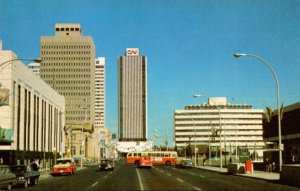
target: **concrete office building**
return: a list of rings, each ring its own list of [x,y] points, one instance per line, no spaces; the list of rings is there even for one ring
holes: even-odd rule
[[[4,164],[24,164],[29,165],[31,161],[38,159],[42,168],[49,168],[53,163],[54,158],[64,155],[64,133],[63,128],[65,124],[64,116],[65,108],[65,100],[63,96],[59,94],[41,79],[33,73],[20,61],[12,61],[0,66],[0,100],[4,101],[0,104],[0,158],[2,158]],[[19,58],[13,51],[0,49],[0,64],[10,60]],[[0,41],[0,48],[2,46]]]
[[[66,103],[66,109],[65,113],[66,119],[66,130],[68,132],[68,139],[69,145],[65,145],[69,155],[81,157],[93,157],[93,148],[91,143],[92,139],[92,134],[94,127],[95,112],[94,108],[95,102],[95,48],[93,38],[89,36],[83,36],[80,24],[55,24],[55,36],[41,36],[40,51],[43,62],[41,65],[40,75],[43,80],[65,97]]]
[[[119,76],[118,90],[119,118],[119,141],[147,141],[147,56],[141,56],[138,48],[127,48],[126,51],[125,56],[118,56],[118,78]]]
[[[197,105],[191,105],[187,106],[182,110],[175,110],[174,115],[174,133],[175,145],[178,147],[185,147],[190,144],[198,146],[203,148],[197,151],[201,154],[205,154],[210,146],[212,150],[219,150],[220,146],[220,137],[221,139],[221,143],[224,151],[234,153],[237,148],[247,148],[252,152],[255,150],[262,157],[262,150],[265,146],[263,139],[263,130],[262,125],[263,113],[263,109],[252,109],[252,106],[247,104],[231,104],[227,103],[226,98],[209,98],[208,103]]]

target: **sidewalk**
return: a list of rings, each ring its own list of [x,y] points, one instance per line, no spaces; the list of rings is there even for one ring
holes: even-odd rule
[[[249,177],[250,178],[258,179],[270,181],[279,181],[280,179],[280,175],[279,173],[269,172],[253,170],[255,171],[253,173],[245,174],[235,174],[235,176]],[[219,172],[220,172],[220,167],[208,166],[196,166],[196,168],[198,168],[212,171]],[[227,173],[227,168],[224,168],[223,166],[221,174],[222,173]]]

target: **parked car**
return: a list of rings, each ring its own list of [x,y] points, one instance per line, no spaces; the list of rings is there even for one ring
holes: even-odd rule
[[[20,165],[12,165],[11,167],[10,165],[11,172],[15,174],[16,176],[16,181],[18,185],[22,185],[25,189],[26,187],[27,189],[28,185],[36,185],[40,176],[40,172],[35,170],[32,166]]]
[[[140,156],[139,163],[139,167],[152,167],[153,165],[153,161],[151,156],[142,156],[141,158]]]
[[[115,165],[114,161],[107,159],[102,159],[101,161],[100,159],[99,166],[99,170],[109,170],[113,171],[115,166]]]
[[[74,175],[76,171],[76,166],[75,162],[73,158],[59,158],[61,159],[57,159],[56,163],[53,167],[52,172],[52,176],[59,175],[69,174],[70,175]]]
[[[11,191],[12,188],[15,184],[16,186],[16,176],[15,174],[11,172],[10,166],[6,165],[0,165],[0,190],[6,190]]]
[[[193,164],[192,166],[192,159],[186,158],[177,158],[175,161],[175,166],[178,168],[192,168]]]

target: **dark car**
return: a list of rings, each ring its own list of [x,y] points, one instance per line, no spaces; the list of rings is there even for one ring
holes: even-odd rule
[[[106,159],[102,159],[104,160],[100,160],[99,165],[99,170],[109,170],[113,171],[114,169],[114,161]]]
[[[176,162],[175,166],[178,168],[192,168],[192,160],[188,158],[180,158],[182,159],[177,159]]]
[[[10,167],[7,165],[0,165],[0,189],[3,190],[3,189],[6,190],[10,191],[12,188],[16,183],[16,176],[13,172],[12,174]]]
[[[24,188],[27,188],[29,184],[33,185],[37,184],[40,176],[40,172],[36,170],[36,169],[31,166],[27,167],[26,165],[12,165],[11,167],[10,165],[11,172],[15,174],[16,176],[16,180],[17,184],[22,185],[23,185]]]

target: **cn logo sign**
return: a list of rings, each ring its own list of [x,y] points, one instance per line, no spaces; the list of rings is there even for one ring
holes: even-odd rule
[[[139,55],[139,49],[126,49],[126,55],[128,56],[135,55]]]

